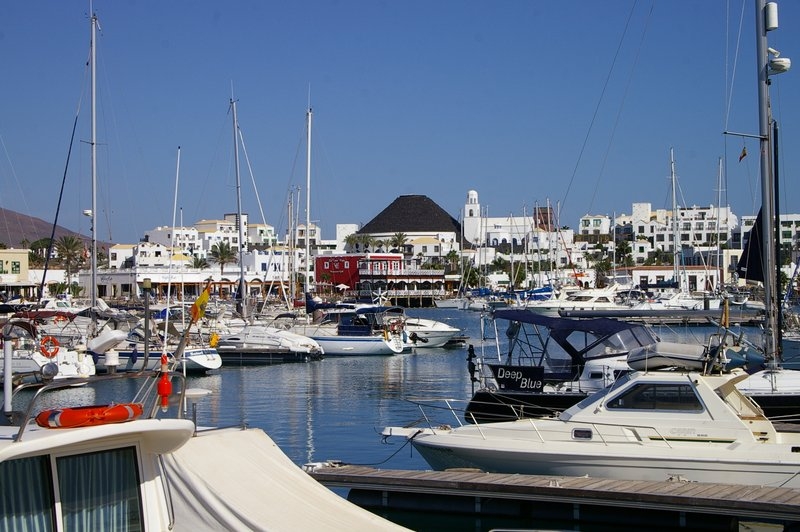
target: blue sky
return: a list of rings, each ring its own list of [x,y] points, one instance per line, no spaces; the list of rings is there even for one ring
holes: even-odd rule
[[[365,224],[401,194],[425,194],[458,219],[468,190],[475,189],[490,216],[519,215],[549,201],[560,206],[561,224],[575,227],[582,214],[629,214],[632,202],[650,201],[654,208],[669,207],[669,149],[674,148],[683,204],[716,204],[718,158],[725,158],[728,202],[737,214],[755,214],[760,199],[756,141],[746,140],[749,157],[737,162],[744,140],[721,134],[724,130],[757,134],[754,0],[553,1],[204,1],[95,0],[94,7],[102,25],[98,40],[98,239],[134,243],[150,228],[214,218],[236,210],[229,100],[233,90],[247,153],[241,164],[243,208],[255,223],[262,220],[254,192],[253,179],[268,223],[285,232],[288,195],[297,188],[305,209],[305,114],[309,101],[314,109],[311,218],[322,225],[324,238],[334,238],[335,223]],[[80,213],[91,206],[88,72],[89,4],[83,1],[0,2],[0,206],[51,221],[54,216],[73,123],[80,102],[78,130],[67,176],[59,224],[88,235],[91,223]],[[771,94],[782,137],[782,210],[800,212],[797,182],[800,68],[774,78]],[[780,28],[769,35],[770,45],[800,62],[800,2],[780,1]]]

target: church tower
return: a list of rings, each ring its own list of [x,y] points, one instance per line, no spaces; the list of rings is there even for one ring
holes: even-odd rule
[[[481,233],[482,227],[482,215],[478,197],[478,192],[474,190],[468,190],[467,197],[463,212],[463,224],[462,222],[464,241],[473,244],[482,244],[484,237]]]

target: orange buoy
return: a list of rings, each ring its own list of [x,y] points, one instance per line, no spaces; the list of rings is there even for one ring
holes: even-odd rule
[[[133,420],[143,415],[143,405],[139,403],[124,403],[120,404],[98,405],[70,408],[51,409],[40,412],[35,418],[38,425],[45,428],[71,428],[124,422]]]
[[[54,318],[54,322],[57,323],[63,323],[68,321],[68,319],[66,316],[62,315],[56,315]]]
[[[57,339],[53,336],[48,335],[42,338],[40,342],[40,350],[43,355],[48,358],[54,358],[58,352],[59,348],[59,343]]]

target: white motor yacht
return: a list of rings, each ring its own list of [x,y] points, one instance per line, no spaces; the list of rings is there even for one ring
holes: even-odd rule
[[[425,428],[386,428],[384,436],[399,435],[407,437],[428,463],[436,470],[455,468],[477,468],[488,472],[599,477],[603,478],[660,481],[677,478],[691,481],[800,488],[800,432],[780,432],[765,416],[757,405],[736,388],[736,383],[748,376],[740,370],[711,374],[675,370],[671,371],[634,372],[621,377],[612,387],[595,393],[555,417],[452,427],[431,425]]]

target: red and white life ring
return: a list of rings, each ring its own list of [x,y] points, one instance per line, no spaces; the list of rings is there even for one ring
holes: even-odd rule
[[[143,414],[143,405],[139,403],[123,403],[121,404],[98,405],[70,408],[63,408],[46,410],[39,413],[35,418],[38,425],[45,428],[72,428],[124,422],[136,419]]]
[[[59,343],[57,339],[53,336],[48,335],[42,338],[40,342],[40,351],[45,357],[50,358],[55,357],[58,352],[59,348]]]

